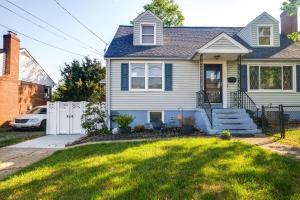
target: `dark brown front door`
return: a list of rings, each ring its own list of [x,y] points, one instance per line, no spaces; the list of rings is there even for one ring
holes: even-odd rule
[[[220,64],[205,64],[204,67],[204,88],[206,92],[211,103],[222,103],[222,65]]]

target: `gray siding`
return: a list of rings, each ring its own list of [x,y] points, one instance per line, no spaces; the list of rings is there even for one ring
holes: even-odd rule
[[[250,34],[251,34],[251,27],[249,23],[246,27],[241,30],[238,34],[239,37],[241,38],[250,45],[252,46]]]
[[[247,94],[253,99],[256,104],[260,107],[263,105],[267,106],[271,103],[274,105],[284,104],[285,105],[299,105],[300,103],[300,93],[298,92],[254,92],[248,91]],[[238,67],[236,62],[229,62],[228,65],[227,72],[227,76],[230,77],[230,76],[237,77],[237,71]],[[230,92],[236,91],[237,89],[237,84],[232,84],[228,83],[227,89],[228,95],[228,105],[230,105]],[[262,64],[262,62],[245,62],[242,64]],[[292,62],[282,62],[284,63],[280,63],[280,64],[293,65],[298,63]],[[264,62],[264,64],[271,63],[275,63],[271,61],[268,62]]]
[[[130,61],[122,60],[111,60],[111,110],[177,110],[180,106],[185,110],[191,110],[195,109],[196,105],[196,94],[200,89],[199,63],[190,61],[166,61],[166,63],[173,63],[173,91],[121,91],[120,81],[121,79],[120,75],[121,70],[120,69],[121,63],[127,63]]]
[[[143,23],[155,23],[156,25],[156,45],[163,45],[163,25],[161,21],[151,13],[150,12],[146,12],[142,14],[140,15],[142,16],[137,17],[133,23],[134,23],[133,43],[135,45],[141,45],[140,40],[140,25]]]
[[[273,27],[273,46],[280,46],[280,39],[279,26],[279,22],[275,21],[274,20],[270,15],[265,12],[259,16],[251,22],[243,29],[237,34],[245,41],[252,46],[258,46],[258,41],[257,39],[258,35],[258,31],[257,27],[260,25],[272,25]]]
[[[208,49],[210,50],[215,49],[227,49],[234,50],[238,49],[237,50],[241,48],[238,47],[230,41],[224,37],[221,38],[217,41],[207,48]]]
[[[237,62],[233,62],[234,61],[230,62],[227,62],[227,77],[234,77],[238,78],[238,70],[237,72],[238,67]],[[237,82],[235,83],[227,83],[227,104],[229,108],[230,104],[230,100],[231,101],[230,97],[230,93],[236,91],[237,91],[238,85],[237,87]]]

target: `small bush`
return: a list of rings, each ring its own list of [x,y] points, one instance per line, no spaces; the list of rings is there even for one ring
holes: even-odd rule
[[[95,135],[102,134],[103,129],[107,129],[105,122],[105,112],[100,108],[99,104],[93,102],[89,102],[86,106],[86,110],[85,111],[81,117],[81,123],[82,127],[86,130],[88,135],[91,136]]]
[[[132,123],[134,119],[134,117],[129,115],[120,115],[116,117],[116,121],[118,125],[122,128],[126,128],[129,127],[130,123]]]
[[[143,125],[136,125],[133,130],[134,132],[139,133],[146,131],[145,130],[145,126]]]
[[[224,137],[230,137],[231,135],[231,134],[230,130],[224,130],[221,135]]]

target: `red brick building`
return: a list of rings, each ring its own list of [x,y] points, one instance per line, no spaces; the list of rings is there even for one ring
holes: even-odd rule
[[[29,53],[26,49],[20,49],[20,41],[13,32],[7,32],[9,33],[3,36],[3,49],[0,49],[0,126],[4,126],[8,124],[10,120],[11,120],[18,115],[26,112],[32,107],[40,105],[45,105],[51,96],[51,92],[54,82],[37,62]]]

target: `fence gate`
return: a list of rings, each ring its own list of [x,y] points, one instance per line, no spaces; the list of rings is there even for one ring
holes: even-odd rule
[[[85,132],[84,130],[81,126],[81,117],[84,111],[86,102],[48,102],[47,105],[47,134],[84,134]]]

